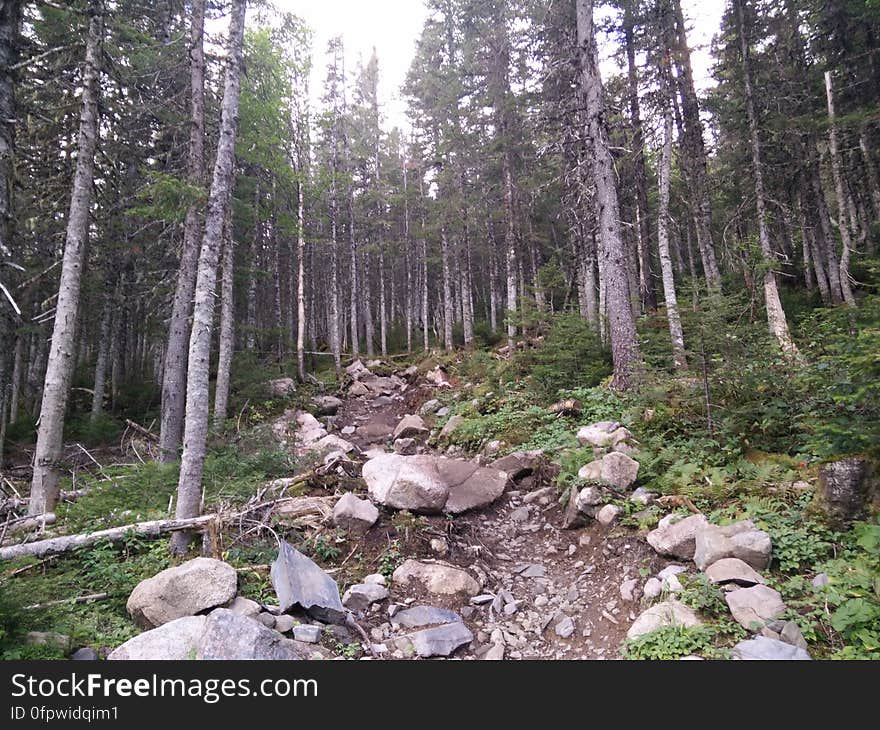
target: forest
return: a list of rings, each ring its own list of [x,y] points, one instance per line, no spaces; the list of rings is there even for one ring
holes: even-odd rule
[[[429,0],[402,89],[406,120],[388,115],[381,40],[354,65],[342,34],[321,48],[293,2],[261,0],[0,0],[0,659],[460,658],[465,659],[880,659],[880,4],[874,0],[726,0],[709,48],[694,48],[701,4],[682,0]]]

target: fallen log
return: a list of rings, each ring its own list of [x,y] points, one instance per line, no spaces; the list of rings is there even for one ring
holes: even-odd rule
[[[150,431],[146,428],[134,422],[129,419],[126,419],[127,426],[149,440],[158,441],[159,437],[155,434]]]
[[[54,525],[57,519],[55,513],[44,513],[44,514],[31,517],[24,517],[8,521],[0,527],[0,532],[4,536],[35,530],[42,530],[48,525]]]
[[[30,500],[30,497],[12,497],[0,504],[0,515],[16,510],[21,507],[27,506]],[[62,491],[59,498],[61,502],[74,502],[79,498],[87,495],[89,490],[84,488],[83,489],[69,490]]]
[[[24,610],[37,610],[65,604],[76,604],[89,602],[106,599],[110,597],[109,593],[103,592],[92,594],[79,596],[71,598],[60,599],[38,604],[32,604],[24,607]]]

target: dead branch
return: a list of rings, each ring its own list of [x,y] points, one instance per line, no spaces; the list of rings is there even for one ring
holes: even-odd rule
[[[77,604],[106,599],[110,597],[110,593],[96,593],[72,598],[60,599],[38,604],[29,605],[24,607],[25,610],[33,610],[42,609],[58,605],[67,604]]]
[[[134,422],[129,419],[126,419],[127,426],[149,440],[158,441],[158,437],[150,431],[144,427]]]

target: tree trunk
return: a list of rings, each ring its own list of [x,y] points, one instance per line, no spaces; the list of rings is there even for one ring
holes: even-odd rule
[[[596,188],[602,277],[605,285],[611,345],[614,367],[613,388],[624,390],[628,388],[640,355],[636,334],[628,282],[625,245],[621,235],[619,207],[613,163],[608,143],[602,87],[593,24],[593,0],[577,0],[577,34],[580,53],[580,81],[586,109],[588,142],[592,160],[592,172]]]
[[[350,285],[351,289],[350,306],[350,333],[352,354],[354,359],[359,358],[359,332],[358,301],[360,297],[358,275],[358,254],[355,233],[354,218],[354,195],[353,186],[349,186],[348,193],[349,239],[350,267]]]
[[[82,85],[81,108],[75,172],[69,210],[62,266],[51,345],[44,384],[39,427],[35,452],[29,515],[36,515],[52,511],[58,500],[60,473],[57,463],[61,456],[64,419],[72,374],[76,324],[80,294],[81,276],[89,226],[89,218],[98,132],[98,99],[104,25],[102,0],[92,0],[89,6],[89,25]]]
[[[304,182],[302,178],[304,174],[303,164],[300,164],[299,177],[297,185],[297,273],[296,277],[297,285],[297,369],[299,381],[305,381],[304,340],[306,327],[304,285],[305,281],[304,272],[305,245],[304,226]],[[333,257],[336,258],[336,246],[334,240],[333,249]],[[333,363],[341,369],[341,362],[336,362],[336,356]],[[337,291],[338,287],[334,285],[333,292]],[[338,338],[338,316],[337,319],[337,334]],[[339,355],[334,349],[334,356]]]
[[[101,321],[98,348],[98,353],[95,370],[92,405],[90,418],[92,422],[96,421],[103,409],[107,368],[110,346],[112,315],[114,303],[111,294],[107,293],[104,298],[104,303]],[[110,286],[108,281],[105,285]]]
[[[857,306],[855,301],[850,282],[849,265],[850,253],[853,248],[846,213],[848,203],[838,144],[831,73],[827,70],[824,75],[829,123],[829,150],[838,208],[838,226],[841,236],[842,248],[839,265],[841,291],[845,302],[848,306]]]
[[[831,226],[830,216],[820,177],[818,163],[811,163],[809,175],[813,196],[816,202],[816,209],[822,238],[817,238],[817,244],[820,249],[821,259],[824,264],[828,279],[830,296],[833,304],[840,304],[844,301],[841,288],[839,262],[836,250],[836,243]]]
[[[768,225],[758,123],[753,97],[749,56],[749,46],[745,30],[743,5],[747,0],[735,0],[738,18],[745,99],[750,135],[752,163],[755,189],[760,249],[767,269],[763,277],[765,303],[770,330],[786,355],[797,357],[798,351],[791,337],[778,291],[776,276],[772,267],[777,263],[771,245]]]
[[[195,517],[200,511],[203,466],[205,457],[208,417],[209,363],[217,266],[223,230],[232,191],[235,138],[237,127],[246,0],[233,0],[229,30],[228,61],[221,112],[220,132],[206,219],[205,233],[200,252],[195,295],[194,317],[189,349],[184,443],[180,472],[176,513],[177,518]],[[191,540],[190,533],[182,532],[175,535],[172,541],[172,550],[176,555],[185,553]]]
[[[252,235],[249,256],[248,278],[246,306],[247,324],[245,343],[247,349],[253,351],[256,346],[257,320],[257,272],[260,266],[260,259],[263,247],[262,243],[263,229],[263,224],[260,211],[261,201],[260,169],[256,167],[255,172],[257,178],[254,191],[253,208],[254,230]]]
[[[869,130],[864,126],[860,129],[859,144],[864,166],[875,219],[880,219],[880,179],[871,153],[867,135]]]
[[[185,402],[185,381],[192,306],[198,259],[200,232],[200,204],[193,204],[186,212],[182,249],[163,365],[159,462],[167,463],[178,459],[182,431]],[[191,14],[190,79],[191,93],[191,114],[188,159],[188,183],[201,189],[204,184],[204,134],[205,120],[204,101],[205,63],[203,43],[205,0],[193,0]]]
[[[227,213],[223,233],[223,248],[221,290],[221,305],[218,362],[214,404],[213,425],[216,431],[222,431],[226,420],[231,374],[231,367],[234,349],[234,255],[234,242],[232,233],[231,214]]]

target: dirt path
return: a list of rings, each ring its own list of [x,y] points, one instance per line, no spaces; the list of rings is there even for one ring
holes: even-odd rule
[[[484,596],[471,600],[413,593],[412,589],[391,585],[391,601],[401,604],[424,603],[460,612],[476,640],[455,654],[462,658],[480,658],[503,642],[505,659],[606,659],[619,657],[619,647],[639,610],[638,604],[622,600],[620,586],[625,580],[655,573],[666,564],[632,529],[619,526],[606,528],[594,522],[588,528],[561,530],[562,512],[553,487],[528,476],[513,485],[492,506],[460,515],[451,520],[432,516],[421,518],[431,534],[445,537],[434,541],[433,550],[403,557],[435,557],[462,567],[481,579]],[[334,430],[364,451],[374,449],[392,450],[390,435],[398,421],[437,394],[432,387],[421,382],[391,396],[346,398],[334,422]],[[394,636],[386,614],[372,614],[366,619],[372,638],[379,643]],[[422,445],[419,453],[439,453]]]

